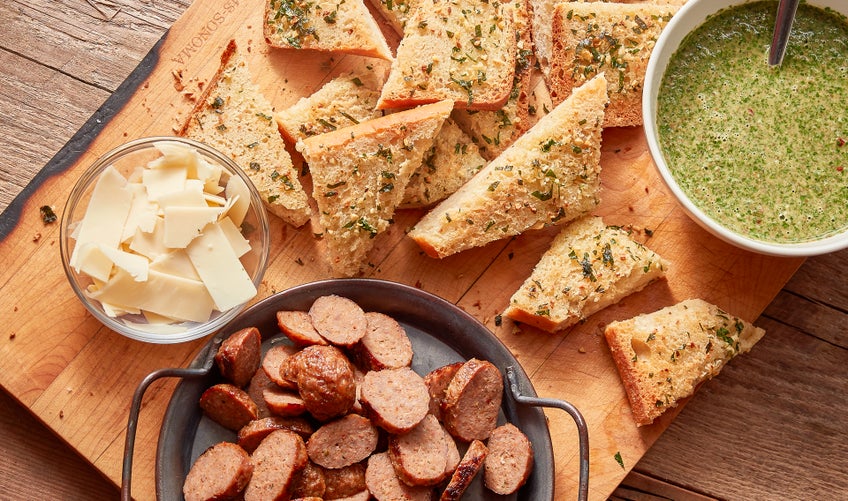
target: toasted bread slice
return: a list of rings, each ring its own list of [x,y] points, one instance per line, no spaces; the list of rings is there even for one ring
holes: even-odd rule
[[[586,216],[565,226],[542,257],[520,289],[513,294],[504,315],[512,319],[551,332],[563,330],[596,312],[643,288],[651,282],[665,275],[669,264],[657,254],[631,238],[626,230],[605,225],[599,216]]]
[[[270,103],[252,81],[248,66],[238,50],[235,41],[230,41],[222,54],[220,67],[212,80],[208,82],[202,95],[178,134],[208,144],[234,160],[249,177],[258,190],[269,211],[295,227],[304,225],[311,217],[307,195],[300,182],[289,153],[273,119],[274,111]]]
[[[383,112],[376,110],[376,104],[386,75],[371,66],[371,70],[364,68],[333,78],[310,96],[304,97],[288,108],[278,111],[274,116],[280,131],[284,138],[294,146],[299,141],[308,137],[329,132],[382,116]]]
[[[764,330],[738,318],[701,299],[690,299],[652,313],[641,315],[627,320],[610,323],[605,330],[605,335],[629,399],[637,426],[649,425],[668,409],[677,406],[680,400],[693,394],[699,384],[717,375],[727,362],[737,355],[748,351],[766,334]]]
[[[457,108],[497,110],[501,108],[508,99],[512,87],[517,47],[512,9],[514,5],[484,0],[469,0],[461,5],[439,0],[422,0],[406,25],[391,71],[378,103],[379,109],[404,108],[449,99],[453,100]]]
[[[266,43],[271,46],[286,49],[307,49],[354,54],[392,60],[392,53],[379,27],[362,0],[266,0],[263,28],[263,33]]]
[[[415,171],[406,188],[401,206],[403,208],[423,207],[430,206],[446,198],[457,190],[482,169],[486,162],[481,155],[477,146],[450,117],[445,122],[431,147],[426,153],[421,166]]]
[[[634,4],[590,2],[586,3],[561,3],[555,7],[552,25],[552,49],[550,63],[549,87],[555,104],[570,95],[573,88],[603,72],[607,80],[610,103],[606,113],[604,126],[609,127],[642,125],[641,105],[645,74],[650,55],[659,35],[679,7],[644,3]]]
[[[302,140],[297,147],[308,163],[313,180],[313,196],[319,209],[319,220],[329,262],[337,276],[353,276],[363,271],[368,253],[373,246],[375,236],[384,231],[391,222],[395,209],[401,202],[407,183],[452,110],[452,101],[442,101],[367,121]]]
[[[507,148],[516,139],[531,127],[529,112],[529,99],[532,71],[535,64],[535,58],[533,54],[529,15],[526,7],[513,9],[517,37],[516,62],[512,88],[508,100],[501,109],[491,111],[455,110],[451,116],[457,123],[477,144],[481,153],[486,160],[492,160]],[[523,6],[526,2],[519,2]]]
[[[419,221],[409,234],[429,256],[440,258],[546,225],[566,223],[583,215],[599,203],[601,125],[607,100],[605,79],[598,77],[576,89],[572,96],[553,110],[455,193],[439,204]]]
[[[405,27],[412,14],[418,5],[419,0],[370,0],[374,7],[399,35],[403,35]]]

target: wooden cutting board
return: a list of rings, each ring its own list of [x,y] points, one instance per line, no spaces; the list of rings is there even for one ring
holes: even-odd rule
[[[149,345],[125,339],[103,327],[84,309],[68,285],[60,264],[58,224],[44,225],[38,207],[49,204],[60,214],[72,187],[84,169],[100,155],[123,142],[142,136],[172,134],[194,104],[192,96],[215,73],[222,48],[234,37],[245,51],[255,81],[278,109],[286,107],[347,68],[362,63],[361,57],[287,52],[266,47],[261,35],[263,0],[196,0],[128,81],[2,216],[0,322],[8,331],[0,339],[0,384],[116,484],[120,483],[126,421],[134,389],[145,375],[158,368],[185,366],[205,341],[176,345]],[[602,157],[602,202],[596,212],[609,224],[632,226],[643,242],[672,262],[667,281],[656,283],[564,333],[553,335],[495,320],[549,244],[557,229],[533,232],[441,260],[428,259],[404,233],[424,212],[402,210],[390,231],[377,237],[371,276],[413,285],[452,301],[485,323],[513,352],[531,378],[539,396],[569,400],[581,410],[589,426],[591,454],[591,498],[605,499],[674,418],[673,410],[652,426],[636,429],[624,391],[602,335],[605,323],[661,308],[690,297],[700,297],[746,319],[755,320],[803,260],[766,257],[742,251],[713,238],[688,218],[659,180],[649,156],[641,127],[605,130]],[[273,244],[270,265],[258,297],[328,276],[309,225],[297,230],[272,217]],[[147,391],[138,426],[133,482],[135,499],[153,499],[156,444],[163,414],[176,381],[158,381]],[[577,431],[570,417],[559,410],[547,411],[554,448],[557,499],[576,498],[578,471]]]

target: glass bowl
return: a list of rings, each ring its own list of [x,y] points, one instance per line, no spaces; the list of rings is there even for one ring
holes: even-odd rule
[[[750,0],[690,0],[678,11],[664,29],[653,48],[646,72],[642,104],[645,133],[650,153],[663,181],[691,219],[713,235],[739,248],[767,255],[791,257],[806,257],[834,252],[848,247],[848,230],[844,229],[813,240],[784,243],[765,240],[736,231],[709,215],[681,186],[662,148],[657,117],[657,104],[663,78],[672,57],[689,34],[698,28],[710,17],[727,8],[746,3]],[[848,15],[848,4],[843,0],[810,0],[807,4],[826,9],[831,9],[842,15]],[[708,79],[710,70],[705,69],[704,76]],[[766,52],[762,64],[767,65]]]
[[[62,264],[73,291],[91,313],[108,328],[134,340],[160,344],[186,342],[209,335],[234,318],[256,294],[269,260],[270,234],[268,218],[259,193],[245,173],[230,159],[207,145],[186,138],[162,136],[137,139],[117,147],[100,157],[82,174],[65,204],[59,229]]]

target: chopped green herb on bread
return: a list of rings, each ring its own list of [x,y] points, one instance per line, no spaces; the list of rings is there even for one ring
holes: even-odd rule
[[[288,49],[306,49],[353,54],[391,60],[392,54],[387,42],[375,20],[362,0],[265,0],[263,32],[266,43],[273,47]]]
[[[651,313],[607,324],[605,335],[626,391],[637,426],[649,425],[668,409],[676,406],[680,400],[693,394],[699,384],[717,375],[730,359],[749,350],[764,336],[765,331],[700,299],[690,299]]]
[[[274,116],[280,131],[284,138],[293,145],[307,137],[329,132],[382,116],[383,112],[376,110],[376,105],[385,76],[383,72],[371,65],[371,69],[365,68],[335,77],[309,96],[301,98],[293,105],[277,112]]]
[[[572,90],[602,72],[607,79],[610,102],[604,122],[605,127],[642,125],[641,101],[647,64],[656,41],[662,30],[678,9],[674,6],[645,3],[634,4],[597,2],[558,3],[553,13],[552,28],[552,45],[550,57],[549,88],[555,104],[570,95]]]
[[[458,252],[549,225],[564,224],[588,213],[599,203],[601,126],[607,101],[606,82],[602,75],[575,89],[572,95],[547,115],[543,117],[527,132],[457,191],[426,214],[408,234],[431,257],[443,258]]]
[[[515,69],[512,88],[507,102],[499,110],[470,110],[458,109],[453,112],[452,117],[475,142],[484,158],[491,160],[495,158],[517,138],[531,127],[529,112],[529,100],[532,72],[535,61],[533,53],[528,11],[525,1],[516,2],[513,12],[516,28],[515,32],[517,45]]]
[[[302,186],[273,117],[274,111],[270,103],[252,81],[248,66],[240,54],[234,41],[230,41],[222,54],[220,67],[214,77],[206,85],[202,95],[178,134],[207,144],[233,159],[249,177],[258,190],[269,211],[295,227],[304,225],[311,217],[307,195]]]
[[[663,258],[631,238],[628,232],[620,227],[606,226],[598,216],[586,216],[565,226],[553,241],[523,285],[513,295],[503,316],[551,332],[563,330],[631,294],[640,290],[653,281],[665,276],[668,264]]]
[[[410,208],[430,206],[446,198],[457,190],[482,169],[486,162],[479,152],[477,145],[466,135],[454,121],[448,118],[430,148],[425,154],[422,164],[413,174],[405,190],[404,197],[401,203],[401,208]]]
[[[452,110],[452,101],[441,101],[367,121],[351,126],[303,139],[297,147],[309,165],[313,183],[313,196],[319,209],[318,222],[327,257],[335,275],[345,277],[360,274],[367,264],[367,257],[374,244],[374,239],[390,225],[395,210],[401,202],[407,184]]]
[[[407,23],[388,79],[383,89],[378,105],[379,109],[402,108],[449,99],[453,100],[457,108],[497,110],[501,108],[508,99],[512,88],[516,54],[515,28],[512,10],[514,5],[484,0],[467,0],[463,2],[436,0],[422,0]]]

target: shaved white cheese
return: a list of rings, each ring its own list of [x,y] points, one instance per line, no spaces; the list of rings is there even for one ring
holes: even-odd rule
[[[126,324],[146,331],[166,334],[184,331],[186,326],[173,325],[185,322],[206,322],[215,310],[223,312],[248,301],[257,294],[256,287],[239,259],[251,250],[250,242],[242,235],[239,228],[249,210],[250,192],[246,184],[237,176],[229,178],[226,187],[220,186],[224,170],[200,156],[196,150],[174,142],[157,145],[163,156],[135,169],[127,180],[112,166],[104,170],[95,186],[84,218],[72,226],[71,238],[77,241],[70,260],[77,272],[87,275],[93,282],[86,287],[86,295],[101,303],[105,313],[112,317],[134,317],[120,319]]]
[[[207,288],[214,301],[218,310],[223,311],[244,303],[256,295],[256,288],[231,246],[225,233],[218,223],[207,225],[202,235],[192,241],[186,249],[188,256]]]
[[[128,273],[119,269],[102,288],[89,294],[92,299],[126,308],[134,308],[169,317],[178,321],[204,322],[209,319],[215,306],[211,296],[202,282],[187,279],[150,270],[147,282],[138,282]]]
[[[185,248],[196,238],[201,235],[205,226],[217,220],[223,209],[216,207],[175,207],[167,207],[164,212],[164,246],[171,248]]]
[[[126,179],[112,166],[108,166],[100,176],[94,188],[84,216],[76,230],[76,245],[70,259],[70,265],[79,273],[86,264],[80,262],[80,255],[78,251],[86,248],[86,244],[97,244],[117,249],[121,241],[125,224],[132,205],[132,192],[126,188]],[[99,274],[104,271],[99,269],[95,272]]]

